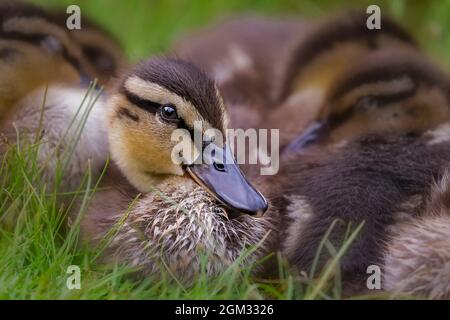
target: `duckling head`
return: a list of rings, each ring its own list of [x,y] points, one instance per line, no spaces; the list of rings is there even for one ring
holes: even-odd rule
[[[168,178],[185,175],[190,177],[213,196],[217,200],[234,212],[254,214],[263,213],[267,208],[267,201],[245,178],[233,158],[225,133],[227,125],[226,109],[220,94],[215,84],[207,75],[192,64],[181,60],[166,58],[155,58],[139,64],[125,76],[119,84],[115,94],[109,99],[108,116],[109,137],[112,157],[133,186],[142,192],[148,192],[150,188]],[[188,155],[174,151],[179,141],[172,138],[176,129],[182,129],[185,138],[184,142],[189,148],[182,150],[193,150]],[[207,155],[203,149],[209,146],[214,151]],[[196,135],[203,137],[200,144],[195,140]],[[181,161],[174,161],[174,154],[181,156]]]
[[[369,30],[366,24],[367,16],[366,12],[361,10],[350,10],[337,15],[320,20],[307,28],[292,46],[289,57],[283,67],[281,80],[275,94],[277,99],[281,101],[294,98],[303,92],[316,91],[327,93],[336,81],[337,77],[348,68],[349,63],[354,61],[367,54],[387,47],[404,48],[411,50],[417,50],[415,41],[401,26],[384,14],[381,19],[382,29]]]

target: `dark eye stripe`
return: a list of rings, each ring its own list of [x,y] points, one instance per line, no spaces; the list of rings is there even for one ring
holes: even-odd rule
[[[374,104],[378,108],[385,108],[388,104],[404,100],[414,95],[417,91],[417,86],[413,86],[412,88],[405,91],[389,94],[369,95],[363,96],[370,99],[372,104]],[[358,103],[338,114],[331,115],[328,120],[328,124],[332,129],[337,127],[346,121],[352,116],[358,112]]]
[[[141,98],[127,91],[125,91],[125,95],[128,100],[135,105],[140,108],[144,110],[152,113],[156,113],[157,111],[161,106],[161,104],[157,103],[147,100]]]
[[[146,111],[150,112],[154,114],[162,107],[162,104],[157,103],[147,100],[141,98],[125,89],[123,86],[120,90],[125,96],[129,102]],[[192,140],[194,141],[194,129],[188,126],[184,120],[183,118],[179,118],[178,121],[178,128],[182,128],[188,130],[190,134]]]

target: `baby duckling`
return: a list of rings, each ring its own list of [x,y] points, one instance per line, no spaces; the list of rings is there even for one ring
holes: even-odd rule
[[[381,48],[392,47],[412,49],[416,48],[415,41],[407,32],[396,23],[383,14],[381,23],[382,29],[369,30],[366,25],[367,15],[364,11],[352,10],[330,18],[326,18],[317,22],[305,32],[299,35],[297,41],[291,49],[288,60],[284,65],[283,79],[279,82],[278,95],[280,100],[285,99],[295,93],[307,88],[316,87],[324,89],[333,84],[336,76],[348,67],[348,62]]]
[[[75,83],[81,81],[82,68],[77,50],[71,50],[68,39],[63,30],[53,24],[46,13],[38,7],[21,3],[5,2],[0,5],[0,50],[1,54],[0,65],[1,74],[0,81],[0,119],[11,110],[13,105],[30,92],[48,83],[55,82],[63,84]]]
[[[313,121],[307,128],[304,133],[291,142],[287,149],[301,150],[301,146],[305,147],[313,143],[326,144],[338,143],[344,141],[348,141],[369,133],[390,133],[421,134],[450,119],[450,80],[446,74],[420,54],[410,50],[394,49],[388,48],[369,54],[355,62],[345,73],[338,77],[317,117],[317,121]]]
[[[417,51],[415,43],[405,30],[384,15],[381,22],[383,28],[379,30],[369,30],[366,25],[367,14],[362,11],[350,11],[342,14],[314,22],[300,34],[288,51],[280,76],[276,82],[275,95],[276,107],[266,122],[268,127],[275,128],[280,128],[281,146],[285,145],[300,133],[305,131],[308,125],[316,119],[323,108],[335,85],[343,81],[339,79],[344,77],[352,68],[355,63],[369,54],[388,48],[395,49],[403,49],[407,51]]]
[[[93,244],[97,243],[123,218],[132,199],[140,192],[145,195],[131,208],[122,228],[118,230],[110,245],[107,258],[123,262],[138,268],[145,274],[158,274],[162,266],[166,265],[181,279],[189,280],[198,272],[201,262],[200,252],[205,252],[210,258],[208,262],[208,273],[213,276],[235,261],[244,248],[258,244],[270,230],[269,218],[255,218],[266,210],[268,205],[264,197],[246,180],[232,156],[226,141],[221,145],[211,139],[207,139],[226,155],[227,162],[222,163],[214,157],[210,163],[197,164],[190,162],[177,163],[173,161],[172,152],[177,143],[170,138],[176,129],[184,129],[191,147],[196,149],[195,136],[214,128],[223,133],[228,124],[224,103],[214,82],[194,65],[181,60],[166,58],[153,58],[138,65],[126,74],[107,103],[108,114],[107,119],[111,155],[115,165],[110,170],[104,183],[107,189],[96,194],[82,221],[83,238]],[[201,128],[195,126],[196,120],[202,124]],[[203,153],[203,161],[208,157]]]
[[[38,162],[47,169],[43,171],[51,183],[53,181],[59,156],[64,153],[73,155],[68,163],[66,185],[61,188],[77,187],[89,166],[95,175],[99,173],[107,158],[108,146],[107,136],[100,116],[103,97],[96,90],[87,98],[88,86],[95,76],[95,70],[83,56],[82,51],[76,42],[72,41],[65,29],[60,27],[51,15],[35,6],[18,2],[8,2],[0,4],[0,49],[2,53],[0,61],[0,129],[10,142],[15,142],[17,133],[31,141],[40,141]]]

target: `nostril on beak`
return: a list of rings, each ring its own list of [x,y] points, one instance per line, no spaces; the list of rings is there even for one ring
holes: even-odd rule
[[[213,165],[216,170],[221,172],[225,172],[226,170],[224,164],[219,163],[215,162],[214,161]]]

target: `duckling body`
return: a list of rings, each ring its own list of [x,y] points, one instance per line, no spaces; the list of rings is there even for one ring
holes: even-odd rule
[[[117,234],[111,241],[104,257],[104,262],[118,262],[136,268],[142,276],[158,276],[167,268],[183,283],[191,283],[202,270],[207,272],[210,277],[218,276],[241,257],[244,251],[253,247],[258,248],[241,262],[246,266],[252,265],[259,258],[269,253],[276,220],[265,218],[256,218],[249,215],[244,215],[230,220],[227,211],[228,209],[219,203],[207,192],[190,178],[184,177],[173,177],[159,184],[149,193],[142,195],[130,208],[130,202],[136,195],[125,181],[119,188],[115,177],[102,185],[109,190],[97,193],[90,206],[82,223],[82,237],[93,245],[100,243],[107,233],[126,215],[127,217]],[[202,269],[202,258],[208,257],[206,269]]]
[[[425,206],[422,210],[420,217],[407,219],[392,229],[385,254],[383,283],[385,289],[391,292],[396,296],[408,295],[431,299],[450,299],[450,281],[449,268],[450,258],[449,254],[450,244],[449,238],[450,230],[450,216],[449,197],[450,183],[448,169],[438,179],[433,186]]]
[[[384,258],[390,239],[390,230],[401,224],[405,220],[419,216],[431,189],[433,183],[447,167],[450,155],[447,143],[433,144],[431,137],[424,135],[417,137],[397,135],[389,136],[371,136],[342,145],[324,148],[311,148],[302,153],[286,157],[282,163],[280,175],[273,183],[279,183],[278,187],[282,196],[278,203],[281,216],[280,225],[290,226],[284,230],[282,249],[292,264],[302,270],[308,271],[316,255],[320,243],[335,219],[339,220],[327,239],[337,250],[342,246],[349,227],[354,230],[364,221],[363,229],[340,262],[340,266],[345,289],[360,291],[366,289],[367,269],[370,265],[384,266]],[[319,266],[323,266],[333,256],[324,249],[320,255]]]
[[[89,170],[95,179],[101,172],[105,164],[109,150],[106,129],[104,122],[104,113],[103,106],[105,97],[92,92],[87,96],[87,88],[60,85],[51,87],[46,90],[36,89],[18,102],[11,113],[4,120],[1,132],[8,138],[9,143],[14,143],[18,132],[24,142],[33,144],[40,141],[38,160],[39,164],[43,169],[43,178],[50,183],[54,183],[56,171],[60,169],[64,179],[60,186],[61,190],[73,190],[78,188]]]
[[[280,72],[289,52],[290,47],[296,38],[308,28],[308,22],[297,19],[287,19],[283,21],[260,17],[241,17],[227,20],[207,29],[186,37],[175,45],[174,51],[176,55],[195,64],[207,72],[216,82],[228,106],[230,117],[230,128],[260,128],[269,112],[275,107],[275,85],[280,79]]]

